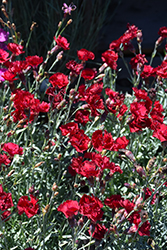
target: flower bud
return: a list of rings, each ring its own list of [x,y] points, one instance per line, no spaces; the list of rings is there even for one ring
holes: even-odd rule
[[[38,163],[33,167],[33,169],[38,167],[42,165],[44,162],[45,161],[42,161]]]
[[[72,19],[69,19],[67,23],[67,25],[70,25],[72,23]]]
[[[57,191],[58,187],[56,183],[54,183],[52,187],[52,191],[55,191],[53,192]]]
[[[30,194],[34,194],[35,191],[34,186],[33,184],[28,190],[28,191]]]
[[[31,27],[30,26],[30,31],[33,31],[36,25],[36,28],[38,26],[36,22],[33,21]]]
[[[59,193],[60,192],[55,192],[54,195],[55,198]]]
[[[9,177],[16,171],[14,169],[10,171],[7,176]]]

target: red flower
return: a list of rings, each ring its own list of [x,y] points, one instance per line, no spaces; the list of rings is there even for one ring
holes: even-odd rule
[[[162,78],[167,78],[167,62],[166,61],[162,61],[161,65],[156,68],[155,67],[156,75],[161,77]]]
[[[161,27],[158,32],[158,34],[164,38],[167,37],[167,27],[163,26],[165,27]]]
[[[118,39],[113,41],[110,45],[109,47],[111,51],[112,50],[114,49],[118,50],[120,49],[120,45],[123,44],[124,48],[124,50],[128,49],[132,47],[133,49],[131,42],[130,42],[133,38],[137,37],[138,28],[134,25],[131,25],[127,24],[127,28],[128,28],[124,34],[119,38]]]
[[[43,101],[40,105],[39,103],[39,111],[42,112],[48,112],[50,108],[50,104]]]
[[[23,71],[27,69],[27,65],[28,66],[26,61],[19,61],[9,62],[9,61],[5,63],[5,65],[8,69],[9,72],[15,74],[15,75],[17,74],[21,75],[19,74],[23,74]]]
[[[79,211],[82,215],[86,216],[94,222],[101,219],[103,215],[103,211],[101,209],[103,206],[102,202],[96,197],[92,196],[92,197],[85,194],[84,194],[80,200],[79,204],[80,208]]]
[[[2,164],[9,165],[10,161],[11,162],[8,158],[6,154],[2,154],[4,155],[0,154],[0,167],[1,165]]]
[[[150,113],[152,120],[151,129],[153,130],[157,130],[158,127],[159,129],[159,125],[163,123],[164,119],[164,115],[161,113],[164,111],[163,106],[158,102],[160,101],[155,101],[154,104],[154,106],[151,112]]]
[[[90,159],[95,162],[98,167],[102,170],[106,169],[110,169],[110,171],[112,174],[112,175],[116,172],[123,173],[123,172],[118,165],[114,165],[116,164],[112,162],[110,162],[110,158],[106,156],[101,156],[103,155],[94,152],[90,153],[91,152],[84,154],[84,158],[86,158]]]
[[[4,79],[10,82],[14,82],[12,81],[19,79],[14,77],[17,75],[14,73],[12,73],[7,70],[7,71],[4,72],[2,76],[3,76]]]
[[[90,113],[88,110],[78,110],[75,115],[75,121],[82,124],[84,127],[88,121],[90,121],[89,117]]]
[[[112,150],[114,151],[118,151],[120,149],[125,149],[128,144],[129,144],[129,140],[128,139],[127,140],[125,136],[121,137],[119,137],[115,140]]]
[[[146,91],[141,89],[138,89],[135,87],[132,88],[134,92],[134,94],[137,98],[139,100],[144,99],[142,100],[147,100],[148,99],[148,95]]]
[[[122,203],[122,207],[126,209],[124,210],[128,211],[126,212],[129,213],[134,209],[135,205],[134,203],[129,201],[130,200],[125,199],[127,200],[123,200]],[[132,218],[133,216],[134,212],[133,214],[132,212]],[[130,218],[131,220],[131,217]]]
[[[11,113],[13,117],[14,122],[16,122],[19,120],[23,119],[27,119],[27,123],[30,122],[30,123],[38,116],[39,112],[43,112],[48,110],[49,108],[49,104],[47,103],[42,102],[42,104],[40,104],[40,100],[34,98],[34,95],[27,91],[19,90],[21,89],[16,89],[12,94],[12,99],[14,103],[14,106],[15,110]]]
[[[64,90],[63,88],[59,90],[57,94],[56,93],[55,89],[54,87],[50,87],[46,90],[46,94],[49,96],[48,99],[51,104],[52,109],[54,109],[58,108],[58,105],[62,102],[64,101],[65,88]],[[64,104],[65,106],[65,101]]]
[[[64,213],[65,217],[67,218],[71,217],[69,218],[73,217],[73,216],[78,214],[79,209],[79,205],[77,201],[72,200],[68,200],[58,206],[57,210]]]
[[[11,214],[11,212],[7,210],[8,211],[3,212],[0,216],[3,222],[4,220],[5,222],[9,220],[10,218],[7,219],[7,216],[8,218]]]
[[[144,67],[142,71],[141,76],[143,78],[147,78],[153,76],[154,78],[155,74],[155,69],[149,65],[144,65]]]
[[[105,199],[104,201],[105,205],[109,206],[111,208],[115,208],[113,209],[118,208],[122,207],[122,202],[125,200],[120,196],[122,195],[111,195],[110,197]]]
[[[90,141],[89,137],[85,134],[84,135],[84,130],[78,129],[76,132],[71,135],[70,136],[70,142],[73,147],[78,151],[76,152],[83,152],[88,149],[90,142]]]
[[[72,162],[70,166],[72,169],[73,170],[77,173],[87,178],[92,177],[90,176],[97,177],[99,173],[99,170],[98,170],[94,161],[89,161],[87,160],[83,161],[83,157],[77,157],[79,158],[74,158],[73,157]]]
[[[151,195],[152,197],[152,192],[148,187],[144,189],[145,195],[145,200],[147,200]],[[156,195],[154,194],[152,200],[151,199],[151,204],[154,204],[156,199]],[[154,192],[154,190],[152,191]]]
[[[61,131],[63,136],[65,136],[69,134],[74,133],[79,129],[78,126],[78,124],[73,122],[70,122],[64,125],[61,125],[60,128]]]
[[[119,117],[119,116],[124,114],[126,112],[127,108],[128,107],[124,104],[123,103],[125,98],[124,94],[121,94],[112,90],[113,89],[106,88],[105,93],[106,91],[106,93],[109,97],[106,101],[107,108],[110,109],[108,110],[114,114],[118,113],[117,117]]]
[[[138,231],[138,234],[141,236],[150,236],[150,232],[151,224],[147,221],[145,221],[141,226]]]
[[[101,130],[95,130],[97,131],[93,132],[92,137],[92,144],[94,148],[95,149],[100,152],[104,149],[103,136],[103,131]]]
[[[4,62],[8,61],[8,59],[9,53],[4,50],[0,48],[0,63],[4,63]]]
[[[83,48],[84,49],[79,49],[81,50],[77,51],[77,55],[79,59],[79,60],[86,61],[89,59],[94,60],[95,56],[94,53]]]
[[[136,223],[130,227],[129,231],[127,232],[130,233],[134,233],[138,231],[138,234],[141,236],[150,236],[150,230],[151,226],[149,222],[147,221],[146,221],[139,227],[140,222],[141,224],[141,220],[139,217],[138,222],[139,223]]]
[[[17,56],[23,53],[25,53],[25,51],[23,51],[23,46],[21,45],[19,45],[15,43],[8,43],[7,48],[9,50],[14,54]]]
[[[55,36],[54,39],[59,47],[63,48],[65,50],[69,50],[69,45],[70,45],[65,37],[62,37],[60,34],[57,39]]]
[[[104,106],[103,101],[98,94],[91,94],[91,92],[90,92],[88,97],[86,98],[86,102],[88,103],[91,110],[91,116],[99,116],[100,114],[98,110],[99,109],[104,110]]]
[[[69,82],[68,80],[68,76],[64,75],[63,73],[58,72],[54,74],[49,78],[49,82],[54,86],[52,87],[55,87],[61,88],[67,86]]]
[[[31,65],[29,66],[36,67],[43,62],[43,58],[36,55],[32,56],[30,56],[26,57],[26,62],[28,66]]]
[[[3,211],[4,211],[14,206],[12,199],[12,194],[10,193],[6,193],[4,192],[1,184],[0,185],[0,210]]]
[[[167,141],[167,125],[163,123],[161,124],[159,124],[159,126],[153,133],[153,137],[159,138],[158,139],[162,142],[163,142]]]
[[[102,54],[102,61],[106,63],[107,63],[108,66],[115,70],[116,70],[117,66],[116,61],[117,63],[118,58],[118,54],[113,51],[109,50],[108,50],[103,53]]]
[[[9,143],[5,143],[3,146],[2,150],[3,150],[7,152],[8,152],[11,157],[14,157],[15,153],[16,154],[22,155],[23,153],[23,148],[18,146],[17,144],[10,142]]]
[[[133,132],[142,131],[142,128],[149,127],[151,126],[151,120],[148,116],[148,114],[150,110],[151,106],[147,107],[146,105],[148,104],[145,102],[133,102],[135,103],[131,103],[130,108],[132,114],[133,120],[129,122],[130,132]]]
[[[100,152],[104,149],[106,149],[111,150],[111,149],[113,146],[114,141],[111,134],[109,133],[105,130],[104,129],[104,134],[102,130],[96,130],[92,135],[92,144],[94,148],[95,149]]]
[[[109,46],[110,50],[114,50],[114,49],[118,51],[120,48],[120,46],[122,42],[122,36],[116,40],[112,41]]]
[[[147,61],[144,54],[143,55],[141,54],[137,54],[136,56],[132,58],[130,62],[131,68],[138,71],[138,67],[141,69]]]
[[[66,68],[70,69],[74,74],[79,75],[82,69],[83,69],[83,65],[82,64],[78,64],[76,61],[72,60],[67,63],[66,64]]]
[[[28,196],[24,196],[20,197],[20,198],[17,205],[18,213],[20,215],[24,213],[25,211],[25,215],[26,214],[28,218],[30,218],[37,214],[39,209],[39,205],[37,204],[38,200],[36,200],[36,198],[32,195],[30,193],[30,199],[29,201]]]
[[[128,109],[128,107],[124,104],[123,103],[120,107],[119,112],[117,116],[118,117],[123,116]]]
[[[87,68],[85,69],[83,69],[81,74],[81,78],[82,77],[86,80],[90,80],[94,79],[95,75],[96,77],[96,73],[93,69]]]
[[[88,231],[90,235],[92,235],[93,238],[100,240],[103,238],[104,238],[105,233],[107,232],[107,228],[103,225],[99,224],[95,224],[95,226],[93,225],[90,226],[93,227],[93,233],[90,231],[92,231],[90,228]]]

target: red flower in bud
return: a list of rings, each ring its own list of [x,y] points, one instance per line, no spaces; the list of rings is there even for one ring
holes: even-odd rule
[[[64,213],[65,217],[67,218],[71,218],[75,215],[77,215],[79,210],[79,205],[77,201],[72,200],[68,200],[58,206],[57,210]]]
[[[86,61],[89,59],[94,60],[95,56],[94,53],[83,48],[84,49],[79,49],[81,50],[77,51],[77,55],[79,59],[79,60]]]
[[[15,43],[8,43],[7,48],[9,50],[14,54],[17,56],[23,53],[25,53],[25,51],[23,51],[23,46],[21,45],[19,45]]]
[[[67,76],[62,73],[58,72],[54,74],[49,78],[49,81],[53,86],[54,87],[62,88],[68,85],[69,81],[68,80],[68,76]]]
[[[69,45],[70,45],[65,37],[62,37],[60,34],[57,39],[55,36],[54,39],[59,47],[63,48],[65,50],[69,50]]]

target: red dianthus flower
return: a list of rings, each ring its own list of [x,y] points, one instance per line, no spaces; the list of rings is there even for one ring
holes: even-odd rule
[[[79,210],[79,205],[77,201],[72,200],[68,200],[58,206],[57,210],[64,213],[64,214],[66,218],[70,218],[77,214]]]
[[[28,218],[30,218],[37,214],[39,209],[39,205],[37,204],[38,200],[32,195],[30,193],[30,199],[29,201],[28,196],[24,196],[20,197],[20,198],[17,205],[18,213],[20,215],[24,213],[25,211],[25,215],[26,214]]]
[[[70,45],[65,37],[62,37],[60,34],[57,39],[55,36],[54,39],[59,47],[63,48],[65,50],[69,50],[69,45]]]
[[[77,55],[79,59],[79,60],[86,61],[89,59],[94,60],[95,56],[94,53],[83,48],[84,49],[79,49],[81,50],[77,51]]]

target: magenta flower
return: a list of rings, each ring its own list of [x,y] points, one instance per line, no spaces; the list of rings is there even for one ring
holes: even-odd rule
[[[4,74],[2,73],[6,73],[4,72],[8,70],[5,68],[0,68],[0,82],[4,82],[5,80],[2,75]]]
[[[8,40],[9,32],[7,32],[0,28],[0,42],[6,42]]]
[[[68,14],[71,15],[71,11],[73,11],[77,8],[76,7],[73,3],[73,2],[68,6],[65,2],[63,5],[62,9],[64,12],[64,14]]]

